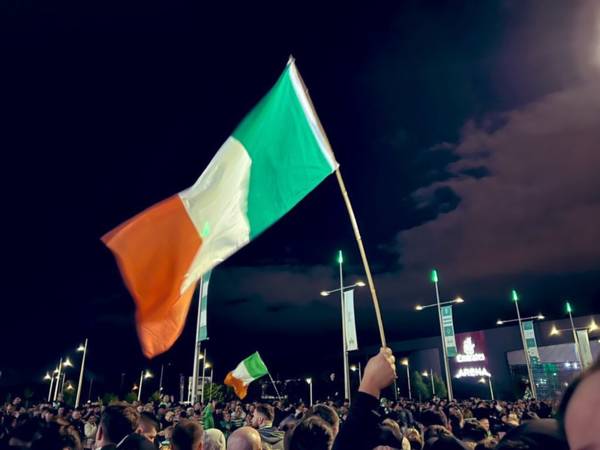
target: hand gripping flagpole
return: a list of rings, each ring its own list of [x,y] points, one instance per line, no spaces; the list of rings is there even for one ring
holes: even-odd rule
[[[335,171],[337,180],[349,215],[365,271],[376,315],[381,342],[382,347],[386,347],[386,341],[381,313],[378,299],[370,268],[359,229],[350,199],[345,186],[339,167]],[[329,151],[333,154],[330,143],[319,119],[305,84],[298,70],[295,70],[302,85],[317,124],[324,138]],[[295,65],[295,59],[291,55],[288,61],[288,65]]]

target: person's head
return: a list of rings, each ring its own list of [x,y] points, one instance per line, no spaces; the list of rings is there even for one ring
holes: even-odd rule
[[[442,436],[451,435],[447,428],[441,425],[430,425],[424,432],[424,439],[426,442],[431,440],[436,439]]]
[[[306,418],[297,423],[296,425],[286,437],[286,450],[329,450],[333,447],[334,436],[332,428],[327,422],[320,417],[315,415]]]
[[[335,410],[331,407],[323,404],[318,404],[311,407],[306,413],[305,417],[316,416],[320,417],[331,426],[335,439],[339,431],[339,423],[340,421],[338,415]]]
[[[227,450],[261,450],[262,446],[260,434],[253,428],[249,427],[241,427],[233,432],[229,437],[227,441]]]
[[[439,425],[444,427],[448,430],[448,423],[446,415],[443,411],[433,410],[425,410],[421,415],[420,423],[421,422],[425,428],[434,425]]]
[[[226,450],[226,442],[224,434],[219,430],[215,428],[204,430],[203,446],[203,450]]]
[[[600,358],[566,389],[559,410],[559,417],[570,446],[574,450],[586,448],[600,448],[600,414],[598,414],[598,405],[600,405]]]
[[[201,424],[183,418],[174,428],[172,433],[171,440],[173,450],[203,450],[203,430]]]
[[[490,425],[489,418],[485,417],[480,419],[479,418],[479,422],[481,426],[482,426],[486,433],[489,433],[490,429]]]
[[[136,430],[139,419],[139,415],[133,406],[123,403],[118,403],[107,406],[102,414],[98,428],[96,438],[97,447],[101,447],[108,444],[118,444],[122,439]]]
[[[80,420],[81,418],[81,411],[77,409],[76,409],[72,411],[72,416],[71,416],[73,420]]]
[[[148,412],[143,412],[140,414],[140,418],[136,432],[143,436],[151,442],[155,442],[154,441],[157,435],[160,427],[157,419],[152,413]]]
[[[409,442],[411,450],[422,450],[423,446],[423,441],[420,432],[414,428],[409,428],[404,434],[404,436]]]
[[[400,450],[410,445],[408,441],[404,442],[405,441],[401,433],[399,425],[394,421],[390,419],[385,419],[379,427],[379,434],[377,440],[377,445],[374,450]]]
[[[255,407],[254,413],[252,417],[251,424],[254,428],[258,428],[271,427],[273,423],[274,417],[274,410],[272,406],[267,404],[260,404]]]
[[[465,421],[462,431],[462,439],[466,441],[473,442],[478,442],[486,438],[487,435],[487,431],[480,421],[474,419],[470,419]],[[489,427],[489,420],[488,425]]]

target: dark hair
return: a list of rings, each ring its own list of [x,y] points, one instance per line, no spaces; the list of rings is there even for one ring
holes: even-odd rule
[[[432,425],[439,425],[447,428],[448,423],[446,415],[443,411],[430,410],[426,410],[421,413],[420,421],[424,427],[428,427]]]
[[[331,426],[319,416],[311,416],[300,421],[292,430],[289,434],[285,448],[288,450],[331,450],[334,438]]]
[[[174,450],[194,450],[203,439],[203,429],[200,424],[191,420],[185,419],[182,420],[174,427],[171,440],[174,448]]]
[[[452,434],[443,426],[441,425],[431,425],[425,430],[424,435],[424,441],[428,441],[439,438],[446,435],[449,436]]]
[[[125,403],[115,403],[106,407],[101,416],[100,423],[108,441],[115,443],[119,442],[128,435],[134,432],[137,427],[140,416],[136,410],[131,406]]]
[[[336,411],[331,407],[327,405],[323,404],[318,404],[313,406],[306,412],[305,417],[306,418],[313,416],[317,416],[321,418],[326,422],[333,428],[339,428],[339,417]]]
[[[393,448],[402,449],[402,440],[403,438],[398,424],[390,419],[385,419],[379,426],[379,434],[377,440],[377,446],[387,446]]]
[[[144,411],[140,414],[140,422],[143,422],[150,425],[158,431],[160,430],[160,425],[158,420],[154,414],[150,412]]]
[[[272,406],[267,404],[258,404],[255,409],[255,414],[259,414],[265,417],[268,421],[272,422],[274,419],[274,410]]]
[[[487,433],[483,426],[477,420],[469,419],[465,421],[462,431],[462,440],[468,440],[474,442],[478,442],[486,438]]]

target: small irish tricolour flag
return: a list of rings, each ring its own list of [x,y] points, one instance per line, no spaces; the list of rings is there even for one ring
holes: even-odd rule
[[[242,399],[246,397],[248,385],[253,381],[263,376],[268,374],[268,370],[257,351],[238,364],[238,366],[232,371],[228,373],[224,381],[225,384],[232,387],[239,398]]]
[[[289,211],[330,174],[334,172],[338,166],[294,63],[290,61],[274,86],[243,120],[221,147],[194,185],[153,206],[117,227],[102,238],[114,254],[128,289],[136,302],[136,325],[144,354],[150,358],[169,349],[182,331],[195,287],[200,277],[255,238]]]

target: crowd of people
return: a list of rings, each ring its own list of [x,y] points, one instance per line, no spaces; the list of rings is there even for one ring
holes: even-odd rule
[[[67,450],[95,449],[106,450],[214,450],[259,450],[263,449],[290,450],[398,449],[407,450],[466,449],[558,449],[591,450],[600,447],[598,435],[600,396],[600,362],[596,364],[571,384],[558,408],[542,401],[524,400],[513,402],[477,400],[450,401],[435,398],[424,403],[405,399],[395,402],[380,398],[381,391],[392,383],[395,376],[394,359],[389,349],[384,349],[369,361],[357,393],[353,396],[352,404],[328,401],[311,406],[301,403],[289,404],[284,401],[268,403],[251,403],[239,401],[190,405],[155,402],[143,404],[118,402],[108,405],[89,404],[75,409],[59,404],[42,403],[26,408],[19,397],[3,406],[0,416],[0,449]]]

